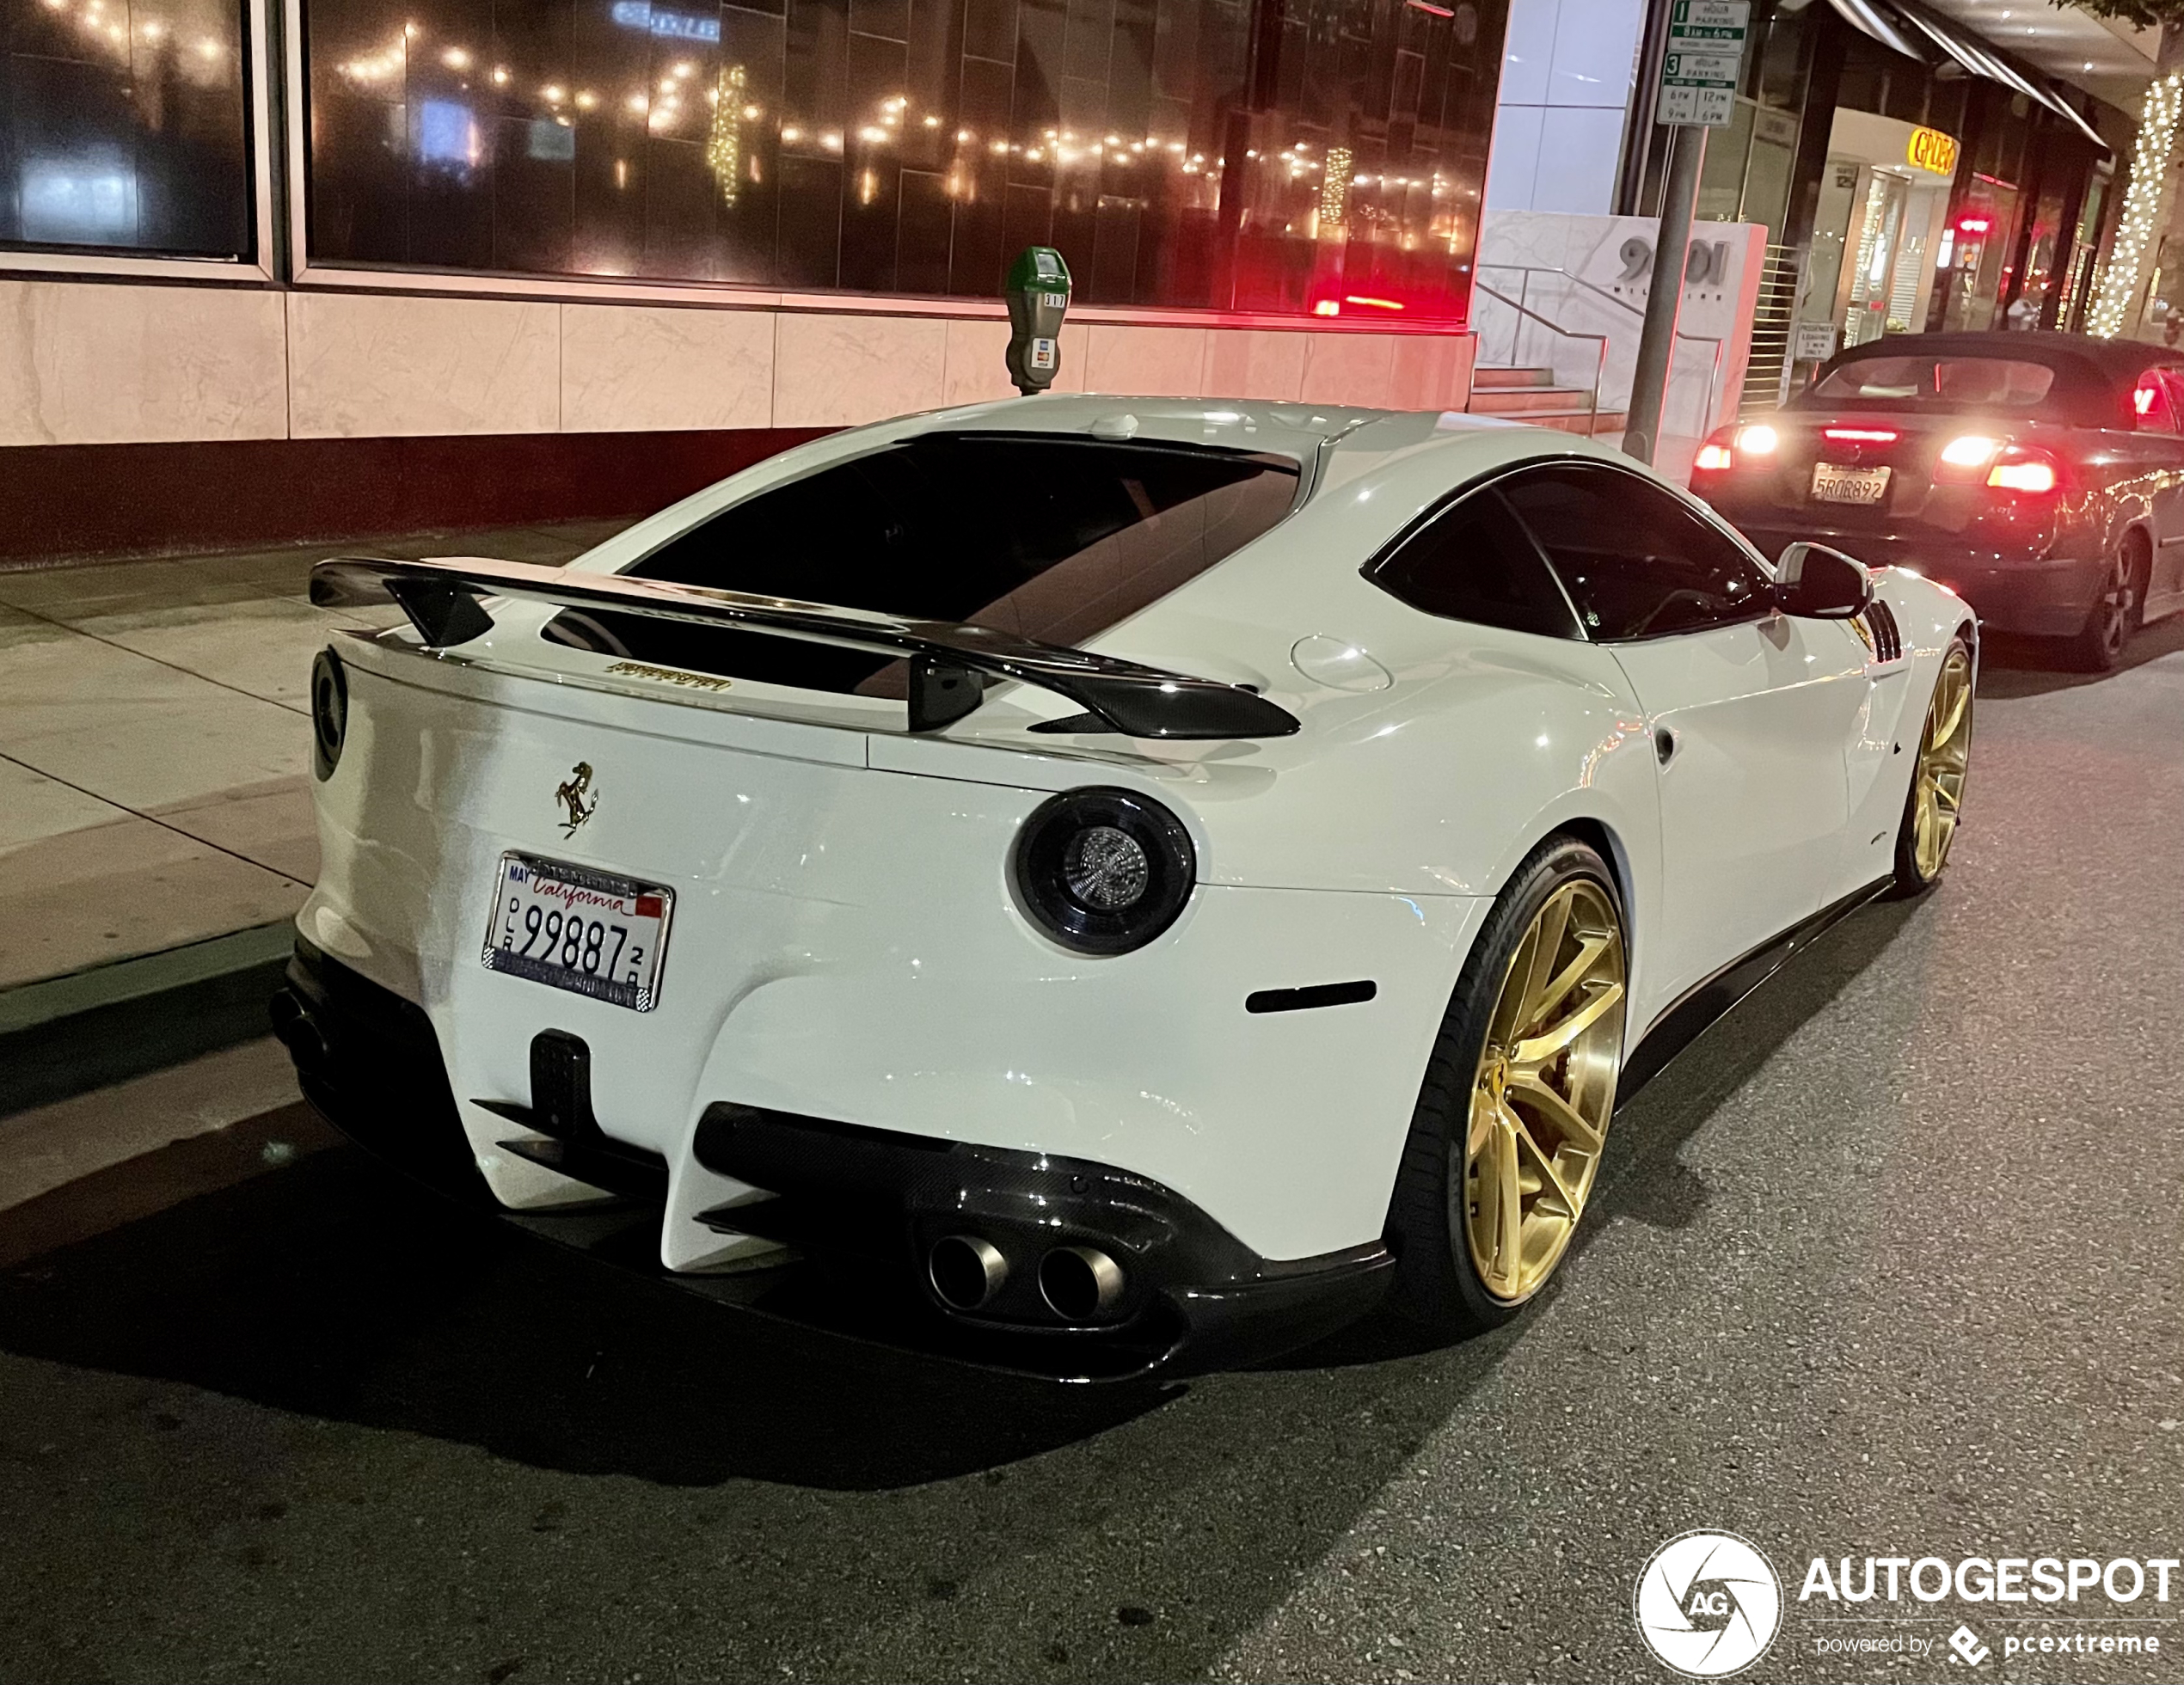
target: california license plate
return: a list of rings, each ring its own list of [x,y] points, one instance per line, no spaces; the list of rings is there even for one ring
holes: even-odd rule
[[[657,1000],[662,958],[673,900],[672,890],[512,852],[500,858],[495,909],[482,953],[485,966],[641,1012],[652,1010]]]
[[[1871,505],[1879,503],[1885,495],[1891,470],[1888,467],[1856,468],[1821,463],[1815,465],[1811,492],[1813,500],[1845,504]]]

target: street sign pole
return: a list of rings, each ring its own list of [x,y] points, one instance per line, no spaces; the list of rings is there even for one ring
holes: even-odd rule
[[[1706,129],[1731,123],[1750,13],[1749,0],[1672,0],[1656,100],[1655,120],[1672,126],[1672,152],[1626,424],[1623,450],[1638,460],[1651,463],[1657,451],[1689,244],[1690,227],[1705,150]]]
[[[1672,155],[1650,283],[1634,373],[1623,449],[1640,462],[1652,464],[1655,456],[1682,292],[1691,218],[1705,146],[1706,128],[1680,126],[1672,131]]]

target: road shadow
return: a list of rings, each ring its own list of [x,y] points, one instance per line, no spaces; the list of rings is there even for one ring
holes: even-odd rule
[[[734,1477],[853,1491],[913,1485],[993,1467],[1097,1433],[1158,1406],[1167,1393],[1151,1384],[1066,1388],[971,1370],[778,1325],[591,1259],[457,1207],[344,1143],[22,1261],[0,1279],[0,1349],[69,1364],[176,1381],[289,1411],[469,1443],[522,1462],[582,1474],[624,1473],[669,1486],[713,1485]]]
[[[2055,640],[2021,637],[2000,633],[1983,634],[1980,658],[1979,695],[1983,699],[2015,700],[2099,683],[2184,649],[2184,614],[2173,616],[2138,632],[2126,646],[2117,667],[2107,673],[2076,671],[2064,665],[2061,651]]]

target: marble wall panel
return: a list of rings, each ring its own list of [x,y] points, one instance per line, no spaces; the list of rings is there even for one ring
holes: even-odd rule
[[[571,303],[561,306],[561,429],[568,432],[760,428],[773,425],[776,318],[772,311]]]
[[[0,281],[0,444],[92,444],[279,438],[286,432],[285,353],[280,295],[244,289],[110,285],[75,281]]]

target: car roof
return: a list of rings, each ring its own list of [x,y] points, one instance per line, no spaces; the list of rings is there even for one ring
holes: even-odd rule
[[[2113,383],[2132,382],[2147,367],[2184,364],[2184,348],[2169,348],[2128,340],[2103,340],[2064,332],[1991,330],[1929,333],[1887,336],[1840,352],[1830,367],[1883,357],[1916,356],[2005,358],[2074,368]]]
[[[905,435],[946,432],[1085,433],[1098,438],[1193,443],[1246,450],[1279,450],[1309,458],[1329,443],[1344,451],[1384,451],[1398,434],[1419,443],[1480,434],[1537,432],[1510,420],[1463,412],[1235,398],[1051,393],[934,412],[858,432]]]

